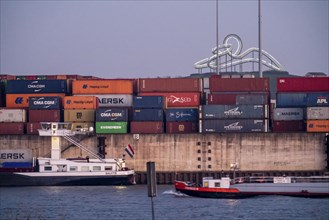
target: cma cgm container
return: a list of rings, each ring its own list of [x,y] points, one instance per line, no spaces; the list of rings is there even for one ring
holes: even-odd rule
[[[136,121],[163,121],[164,117],[163,110],[161,109],[134,109],[133,112],[133,120]]]
[[[112,80],[76,80],[72,82],[72,93],[75,94],[133,94],[133,81],[131,80],[118,80],[114,79]]]
[[[73,110],[69,109],[65,109],[64,112],[64,122],[91,122],[95,121],[95,110],[75,109]]]
[[[298,78],[277,78],[277,92],[328,92],[329,90],[329,77],[302,77]]]
[[[1,109],[0,110],[0,122],[26,122],[26,110],[24,109],[7,109],[3,108]]]
[[[156,134],[163,133],[164,131],[164,123],[161,121],[142,121],[144,122],[136,121],[132,121],[130,124],[130,133],[137,134]]]
[[[263,120],[243,119],[228,119],[224,120],[202,120],[201,132],[204,133],[215,133],[230,132],[234,133],[235,132],[268,132],[268,120]]]
[[[125,94],[108,94],[106,95],[94,94],[91,96],[94,96],[98,98],[99,103],[98,107],[102,108],[103,107],[132,107],[132,105],[133,95]]]
[[[126,108],[100,108],[96,110],[96,121],[99,122],[107,122],[111,121],[120,122],[127,122],[128,120],[128,109]]]
[[[0,123],[0,134],[6,134],[4,135],[11,134],[15,135],[20,134],[24,134],[24,123],[22,122],[2,122],[4,123]]]
[[[198,107],[200,104],[200,94],[199,92],[193,93],[180,93],[170,92],[168,93],[139,93],[140,96],[165,96],[166,98],[167,104],[165,105],[169,108],[184,107],[193,107],[198,108]]]
[[[307,107],[307,119],[310,120],[308,119],[314,120],[318,120],[329,119],[329,107]]]
[[[166,98],[163,96],[134,96],[133,99],[133,108],[150,108],[161,109],[166,108]]]
[[[296,121],[305,119],[304,114],[304,109],[302,108],[275,108],[273,111],[273,120],[280,121]]]
[[[147,79],[138,79],[138,91],[139,93],[152,92],[201,92],[201,83],[200,79],[196,78],[149,78]]]
[[[96,122],[95,125],[96,129],[96,133],[99,134],[118,134],[127,133],[127,122]]]
[[[24,94],[43,93],[67,93],[67,84],[66,80],[8,80],[7,83],[7,94]]]
[[[269,90],[269,80],[266,78],[221,78],[220,76],[214,75],[210,77],[210,92],[263,92],[268,92]]]
[[[174,108],[172,109],[167,109],[166,112],[166,121],[168,122],[172,122],[193,121],[197,121],[198,119],[198,113],[199,115],[198,109],[184,108]]]
[[[29,122],[61,122],[61,110],[29,110]]]
[[[305,93],[277,93],[276,99],[276,103],[277,107],[305,107],[306,105],[307,94]]]
[[[329,106],[329,92],[325,92],[327,93],[309,93],[307,94],[306,103],[307,106],[312,107],[318,106],[321,107]]]
[[[45,96],[41,97],[30,97],[29,100],[29,109],[32,110],[44,109],[53,110],[57,110],[61,109],[61,99],[60,97],[52,96]]]
[[[29,134],[34,135],[38,135],[39,133],[38,134],[38,129],[41,129],[41,125],[40,122],[30,122],[26,123],[26,133]]]
[[[307,132],[329,132],[329,120],[307,120]]]
[[[305,125],[304,120],[298,120],[294,121],[273,121],[272,126],[272,131],[278,133],[283,132],[281,133],[288,132],[301,132],[305,131]]]
[[[65,96],[63,100],[63,103],[64,109],[97,109],[98,107],[98,98],[94,96]]]
[[[166,133],[178,134],[180,133],[184,134],[185,133],[197,133],[198,131],[198,122],[196,121],[179,121],[181,122],[170,121],[168,122],[167,120],[166,125]]]
[[[60,97],[62,100],[65,95],[66,94],[55,93],[51,94],[51,93],[47,94],[6,94],[6,106],[10,108],[28,108],[29,106],[29,98],[32,97],[43,97],[48,96],[46,97],[53,96]]]
[[[253,118],[257,119],[268,118],[268,106],[266,105],[204,105],[201,107],[202,119],[216,119],[235,118]]]

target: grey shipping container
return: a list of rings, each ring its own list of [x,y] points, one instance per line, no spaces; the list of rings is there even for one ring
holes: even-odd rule
[[[41,109],[57,110],[61,109],[61,99],[60,97],[52,96],[47,96],[45,97],[30,97],[29,100],[29,109],[36,110]]]
[[[266,94],[238,94],[236,97],[236,104],[241,105],[268,105],[269,101],[269,95],[268,93]]]
[[[306,105],[306,100],[307,94],[305,93],[277,93],[276,102],[277,107],[281,108],[282,107],[305,107]]]
[[[289,121],[298,120],[302,120],[305,118],[304,115],[304,109],[302,108],[276,108],[274,109],[273,110],[273,120],[278,121]]]
[[[166,107],[166,98],[163,96],[134,96],[133,99],[133,108],[151,108],[162,109]]]
[[[98,94],[93,94],[95,95],[90,95],[97,97],[99,101],[99,107],[131,107],[132,105],[133,95],[125,94],[104,94],[102,95]],[[77,96],[83,96],[81,95],[74,95]]]
[[[218,133],[233,132],[231,133],[240,132],[268,132],[268,120],[262,120],[242,119],[228,119],[224,120],[202,120],[201,132],[204,133]]]
[[[26,122],[26,110],[24,109],[0,109],[0,122]]]
[[[310,120],[324,120],[329,119],[329,107],[308,107],[307,110],[307,119]]]
[[[66,80],[8,80],[6,90],[8,94],[24,94],[43,93],[67,93],[67,84]]]
[[[201,110],[202,114],[202,119],[216,119],[235,118],[249,118],[259,119],[268,118],[268,105],[203,105]]]
[[[23,149],[1,149],[0,152],[0,163],[9,162],[32,162],[33,157],[32,154],[32,150],[30,149],[25,149],[21,148]]]
[[[306,105],[310,107],[314,107],[317,106],[322,107],[329,106],[329,92],[325,93],[307,93],[307,96]]]
[[[107,122],[111,121],[120,122],[127,122],[128,120],[128,109],[126,108],[100,108],[96,110],[96,121],[99,122]]]
[[[133,120],[136,121],[163,121],[163,117],[164,117],[162,109],[134,109],[133,112]]]
[[[198,109],[184,108],[175,108],[173,109],[167,109],[166,112],[166,121],[172,121],[170,122],[179,121],[197,121],[198,119]]]

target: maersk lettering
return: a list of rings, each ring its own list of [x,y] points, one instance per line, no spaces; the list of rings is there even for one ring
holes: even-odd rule
[[[100,100],[99,98],[99,103],[102,104],[124,104],[123,98],[101,98]]]
[[[24,153],[1,153],[1,159],[24,159]]]

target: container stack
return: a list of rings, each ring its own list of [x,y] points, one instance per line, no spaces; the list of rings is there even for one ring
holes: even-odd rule
[[[199,113],[197,108],[168,108],[166,111],[166,133],[197,133],[198,131],[198,119]]]
[[[26,110],[24,109],[15,109],[5,108],[1,108],[0,111],[0,134],[24,134],[24,125],[26,121]]]
[[[208,94],[208,105],[204,105],[200,107],[200,132],[205,133],[239,132],[268,132],[269,122],[269,81],[265,78],[222,78],[216,75],[210,77],[210,94]]]
[[[273,113],[273,132],[298,132],[305,131],[305,118],[306,120],[306,132],[328,132],[329,130],[329,77],[318,77],[314,78],[308,77],[303,77],[299,78],[277,78],[277,96],[276,103],[277,107]]]

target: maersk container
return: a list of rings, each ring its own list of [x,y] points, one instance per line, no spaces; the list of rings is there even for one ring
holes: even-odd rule
[[[1,109],[0,110],[0,122],[26,122],[26,110],[24,109],[7,109],[3,108]]]
[[[329,92],[325,92],[327,93],[307,93],[306,104],[307,106],[312,107],[318,106],[319,107],[324,107],[329,106]]]
[[[277,92],[328,92],[329,90],[329,77],[301,77],[297,78],[277,78]]]
[[[20,148],[22,149],[0,149],[0,155],[1,155],[0,159],[0,163],[11,162],[32,162],[33,157],[32,154],[32,150],[30,149],[26,149]]]
[[[10,108],[28,108],[29,106],[29,98],[32,97],[41,97],[45,96],[49,97],[50,96],[54,96],[61,97],[62,100],[65,96],[65,95],[63,92],[62,94],[58,93],[50,93],[48,94],[6,94],[6,106]]]
[[[98,99],[99,103],[99,107],[131,107],[132,105],[133,95],[123,94],[109,94],[105,95],[95,94],[91,96],[96,96]]]
[[[329,132],[329,120],[307,120],[307,132]]]
[[[165,105],[169,108],[186,107],[184,108],[195,107],[197,108],[200,104],[200,94],[202,93],[197,92],[191,93],[193,92],[178,92],[180,93],[174,92],[165,92],[161,93],[155,92],[157,93],[139,93],[140,96],[165,96],[166,98],[167,104]]]
[[[0,164],[2,167],[3,168],[32,168],[33,164],[32,162],[5,162],[1,164]]]
[[[310,120],[329,120],[329,107],[307,107],[307,119]]]
[[[174,121],[167,121],[166,124],[166,133],[176,134],[193,133],[197,133],[198,131],[198,122],[196,121],[178,121],[180,122]]]
[[[166,112],[166,121],[172,122],[191,121],[196,121],[198,120],[198,116],[199,114],[198,109],[184,108],[175,108],[171,109],[167,109]]]
[[[218,75],[214,75],[210,77],[210,91],[213,92],[267,92],[270,90],[269,79],[267,78],[222,78]]]
[[[296,121],[305,119],[304,114],[304,109],[302,108],[276,108],[274,109],[273,110],[273,120],[280,121]]]
[[[215,119],[236,118],[246,118],[251,119],[249,118],[259,119],[268,118],[268,105],[203,105],[201,111],[202,119]]]
[[[24,94],[43,93],[67,93],[67,84],[66,80],[8,80],[7,83],[7,94]]]
[[[201,82],[199,78],[149,78],[147,79],[139,79],[138,82],[138,91],[139,93],[150,92],[201,92]]]
[[[277,93],[276,102],[276,106],[280,108],[283,107],[305,107],[306,105],[306,100],[307,94],[305,93]]]
[[[29,122],[61,122],[61,110],[29,110]]]
[[[99,134],[120,134],[127,133],[127,122],[96,122],[95,125],[96,129],[96,133]]]
[[[22,122],[4,122],[0,123],[0,134],[7,135],[17,135],[24,134],[24,123]]]
[[[64,122],[94,122],[95,120],[95,110],[77,109],[72,110],[66,109],[64,111]]]
[[[298,120],[296,121],[273,121],[272,126],[272,131],[277,133],[294,132],[302,132],[306,130],[304,120]]]
[[[202,133],[222,133],[229,132],[233,133],[246,132],[268,132],[268,119],[264,120],[242,119],[227,119],[225,120],[202,120]]]
[[[130,133],[137,134],[156,134],[163,133],[164,131],[164,122],[162,121],[131,121],[130,124]]]
[[[112,121],[121,122],[127,122],[128,120],[128,109],[126,108],[100,108],[96,110],[96,121],[99,122],[108,122]]]
[[[236,104],[241,105],[268,105],[269,103],[269,95],[268,93],[266,94],[237,94],[236,99]]]
[[[39,133],[38,134],[38,129],[41,129],[41,125],[40,122],[30,122],[26,123],[26,133],[29,134],[34,135],[38,135]]]
[[[133,99],[133,108],[148,108],[161,109],[166,108],[166,98],[163,96],[134,96]]]
[[[29,100],[29,109],[32,110],[44,109],[53,110],[57,110],[61,109],[61,99],[60,97],[52,96],[46,96],[42,97],[30,97]]]
[[[133,112],[133,120],[136,121],[163,121],[164,116],[163,111],[163,109],[134,109]]]

